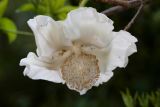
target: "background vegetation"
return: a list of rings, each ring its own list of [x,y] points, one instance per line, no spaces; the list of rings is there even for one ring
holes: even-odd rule
[[[114,75],[110,81],[98,87],[94,87],[85,95],[81,96],[76,92],[70,90],[64,85],[60,84],[56,84],[49,82],[40,80],[34,81],[28,78],[23,76],[24,67],[20,67],[19,64],[20,59],[24,57],[31,51],[35,51],[36,45],[35,47],[34,37],[31,32],[27,24],[27,20],[33,17],[38,14],[43,14],[48,15],[52,17],[56,20],[61,20],[66,17],[66,13],[78,6],[80,0],[0,0],[0,107],[126,107],[160,107],[160,93],[158,89],[160,88],[160,20],[160,0],[155,0],[150,2],[150,4],[145,6],[142,13],[140,15],[133,26],[131,27],[130,32],[138,38],[139,42],[137,43],[138,49],[138,53],[134,54],[130,59],[128,66],[124,69],[119,69],[114,70]],[[136,11],[133,9],[120,13],[110,16],[114,21],[115,31],[122,29],[132,17]],[[94,0],[90,0],[87,4],[87,6],[94,7],[100,12],[111,6],[110,5],[99,3]],[[20,32],[22,31],[28,31],[26,32]]]

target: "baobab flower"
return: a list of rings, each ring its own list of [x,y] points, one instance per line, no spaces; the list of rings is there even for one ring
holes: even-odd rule
[[[35,36],[35,39],[37,47],[37,55],[31,51],[26,58],[22,59],[20,62],[20,66],[26,66],[25,71],[24,69],[24,74],[33,79],[38,80],[38,79],[47,80],[56,83],[62,83],[67,85],[69,89],[75,90],[81,94],[84,94],[90,89],[94,86],[98,86],[103,83],[108,81],[113,75],[113,70],[117,67],[126,67],[128,61],[128,57],[132,54],[137,51],[135,43],[137,39],[127,32],[122,30],[118,32],[113,31],[114,27],[113,25],[113,21],[106,16],[98,12],[93,8],[82,7],[84,8],[79,8],[68,13],[67,19],[63,21],[56,21],[49,17],[40,15],[35,17],[36,18],[28,20],[28,24],[33,31]]]

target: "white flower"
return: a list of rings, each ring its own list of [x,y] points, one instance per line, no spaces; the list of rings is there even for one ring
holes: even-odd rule
[[[26,66],[25,71],[24,69],[24,74],[31,78],[36,80],[39,79],[46,80],[57,83],[62,83],[67,85],[69,89],[77,90],[81,94],[85,94],[88,90],[92,88],[92,86],[98,86],[98,85],[108,81],[113,75],[113,70],[117,67],[125,67],[128,62],[128,56],[137,51],[135,43],[137,39],[127,32],[122,30],[118,32],[111,31],[115,28],[113,26],[113,21],[106,16],[102,14],[97,12],[94,8],[89,8],[83,7],[85,8],[80,8],[72,11],[68,14],[67,19],[63,21],[56,21],[51,18],[47,16],[43,16],[41,15],[29,20],[28,23],[31,29],[33,30],[37,47],[37,55],[31,51],[26,58],[22,59],[20,62],[20,66]]]

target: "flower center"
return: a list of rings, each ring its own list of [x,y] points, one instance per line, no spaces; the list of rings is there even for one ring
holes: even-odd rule
[[[77,55],[74,53],[67,58],[62,66],[62,71],[61,69],[62,77],[66,82],[67,86],[72,89],[74,89],[78,91],[88,90],[88,89],[92,88],[92,87],[95,83],[98,78],[100,73],[98,65],[98,60],[97,60],[95,55],[88,54],[81,52],[81,53]]]

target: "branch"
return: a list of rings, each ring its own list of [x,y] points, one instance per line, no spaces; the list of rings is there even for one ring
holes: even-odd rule
[[[143,7],[143,3],[142,3],[134,16],[124,29],[125,30],[127,31],[135,21],[135,20],[141,11]]]
[[[79,5],[79,7],[84,7],[88,1],[89,0],[82,0]]]
[[[125,8],[129,8],[133,7],[138,6],[141,4],[141,0],[132,0],[128,1],[124,0],[97,0],[97,1],[110,4],[113,5],[119,5],[125,7]]]
[[[105,10],[100,13],[102,13],[107,15],[107,16],[115,14],[115,13],[123,11],[129,8],[135,8],[139,7],[136,13],[131,20],[125,27],[124,30],[128,30],[135,21],[135,20],[139,14],[142,9],[144,5],[144,4],[149,2],[149,0],[132,0],[128,1],[120,0],[99,0],[99,1],[111,4],[115,4],[113,5],[117,4],[119,6],[115,6]]]
[[[117,3],[118,6],[115,6],[105,10],[100,13],[102,13],[108,15],[106,16],[112,15],[116,13],[124,11],[130,8],[136,8],[140,6],[141,5],[141,0],[134,0],[126,1],[124,2],[123,0],[99,0],[100,2],[104,1],[102,2],[106,1],[104,2],[107,3],[111,4],[111,3],[115,5]],[[142,0],[143,4],[145,4],[149,2],[149,0],[144,0],[143,2]],[[118,2],[120,1],[123,1],[122,3]],[[112,2],[114,1],[114,3]]]
[[[33,33],[28,32],[24,31],[17,31],[13,30],[5,29],[0,28],[0,30],[4,31],[5,32],[15,33],[16,34],[29,36],[33,36]]]
[[[122,6],[115,6],[113,7],[112,7],[101,12],[102,13],[107,15],[108,16],[112,15],[116,13],[121,12],[127,9]]]

